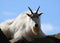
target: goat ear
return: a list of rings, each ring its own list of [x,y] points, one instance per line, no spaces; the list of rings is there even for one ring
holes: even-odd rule
[[[27,14],[30,18],[32,16],[28,14]]]
[[[39,16],[43,14],[44,13],[40,13],[40,14],[37,15]]]

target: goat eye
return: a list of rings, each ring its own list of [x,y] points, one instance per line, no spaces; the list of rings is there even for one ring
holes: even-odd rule
[[[39,16],[36,17],[39,18]]]

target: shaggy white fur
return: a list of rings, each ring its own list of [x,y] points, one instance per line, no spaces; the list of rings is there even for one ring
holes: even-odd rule
[[[28,16],[27,13],[31,15],[32,15],[31,12],[27,11],[29,12],[25,12],[21,14],[17,17],[16,18],[16,19],[8,21],[5,22],[0,24],[0,27],[4,33],[7,37],[8,38],[12,38],[10,41],[13,43],[17,41],[22,39],[23,37],[27,40],[29,41],[34,40],[32,39],[39,36],[40,37],[45,37],[45,34],[42,32],[40,24],[40,18],[33,18],[33,19]],[[38,26],[36,29],[35,25],[37,22]]]

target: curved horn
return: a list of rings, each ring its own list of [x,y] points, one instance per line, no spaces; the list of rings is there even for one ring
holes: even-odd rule
[[[30,7],[27,8],[31,11],[32,15],[33,13]]]
[[[36,15],[38,11],[40,7],[40,6],[39,6],[36,12]]]

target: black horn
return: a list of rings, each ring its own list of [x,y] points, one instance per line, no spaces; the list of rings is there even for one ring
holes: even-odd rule
[[[27,8],[31,11],[32,15],[33,13],[30,7]]]
[[[40,7],[41,6],[39,6],[36,12],[36,14],[37,14]]]

